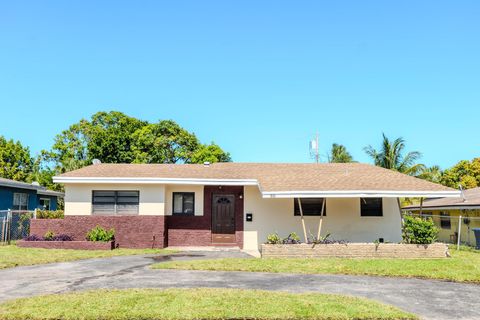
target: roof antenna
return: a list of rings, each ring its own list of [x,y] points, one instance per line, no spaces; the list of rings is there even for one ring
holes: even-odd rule
[[[461,193],[461,197],[462,197],[464,203],[466,200],[466,196],[465,198],[464,190],[461,184],[459,184],[459,189]]]
[[[93,165],[97,165],[101,164],[101,161],[98,159],[93,159],[92,162]]]

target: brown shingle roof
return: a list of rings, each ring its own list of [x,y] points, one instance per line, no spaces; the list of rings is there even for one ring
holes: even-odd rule
[[[452,207],[459,208],[480,207],[480,187],[464,190],[464,195],[465,201],[462,197],[456,198],[446,198],[428,199],[423,202],[423,208],[426,209],[443,208]],[[420,205],[412,205],[402,208],[407,209],[414,210],[419,209]]]
[[[292,163],[215,163],[208,166],[201,164],[105,164],[91,165],[74,171],[68,172],[59,176],[60,180],[64,178],[158,178],[209,179],[254,179],[258,181],[260,187],[263,192],[288,191],[349,191],[353,190],[390,191],[411,191],[450,192],[455,190],[444,186],[371,165],[358,163],[339,164],[335,163],[308,164]]]

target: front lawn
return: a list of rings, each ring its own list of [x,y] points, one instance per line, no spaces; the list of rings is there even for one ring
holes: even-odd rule
[[[171,289],[165,290],[143,289],[131,289],[127,290],[100,290],[77,293],[43,296],[12,301],[0,305],[0,319],[29,319],[33,320],[60,319],[106,320],[137,319],[149,320],[154,319],[417,319],[414,315],[402,311],[394,307],[365,299],[346,296],[321,294],[316,293],[298,294],[252,290],[224,289]]]
[[[93,258],[99,258],[117,256],[144,254],[163,254],[174,252],[161,249],[126,249],[104,250],[77,250],[55,249],[27,248],[22,248],[15,245],[0,246],[0,269],[20,266],[70,261]]]
[[[213,270],[228,271],[241,271],[287,273],[322,274],[341,274],[387,276],[402,277],[412,277],[447,280],[462,282],[473,282],[480,283],[480,253],[476,251],[460,251],[450,248],[451,258],[437,259],[361,259],[339,258],[280,258],[258,259],[232,259],[210,260],[176,261],[165,262],[154,264],[152,268],[161,269]]]

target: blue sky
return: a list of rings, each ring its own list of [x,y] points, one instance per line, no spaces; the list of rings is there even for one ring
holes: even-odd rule
[[[54,135],[81,119],[101,110],[118,110],[145,120],[172,119],[194,132],[205,142],[214,141],[231,153],[235,161],[309,162],[308,141],[318,130],[323,156],[333,142],[344,144],[358,161],[369,162],[362,149],[368,144],[379,145],[382,131],[390,137],[404,136],[409,150],[420,150],[423,154],[422,161],[428,165],[438,164],[445,168],[461,160],[480,156],[480,1],[162,1],[83,1],[4,1],[0,5],[0,134],[26,144],[35,152],[51,146]]]

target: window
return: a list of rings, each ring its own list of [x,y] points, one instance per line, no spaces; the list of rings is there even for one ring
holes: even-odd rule
[[[39,209],[44,210],[50,210],[50,199],[48,198],[40,198],[39,201],[39,206],[38,204]]]
[[[451,222],[449,213],[443,212],[440,215],[440,225],[442,229],[451,229]]]
[[[303,214],[305,216],[319,216],[321,215],[323,203],[326,200],[323,198],[300,198]],[[294,215],[296,216],[300,216],[300,208],[298,202],[298,198],[294,198]],[[326,216],[326,204],[322,215]]]
[[[12,210],[19,211],[24,211],[28,210],[28,196],[30,196],[26,193],[14,193],[13,196],[13,206]]]
[[[362,198],[360,199],[361,205],[361,216],[383,216],[383,213],[382,198]]]
[[[174,192],[173,195],[173,207],[172,214],[175,215],[194,215],[194,192]]]
[[[103,215],[131,215],[138,214],[139,208],[139,191],[93,191],[92,202],[92,214]]]

